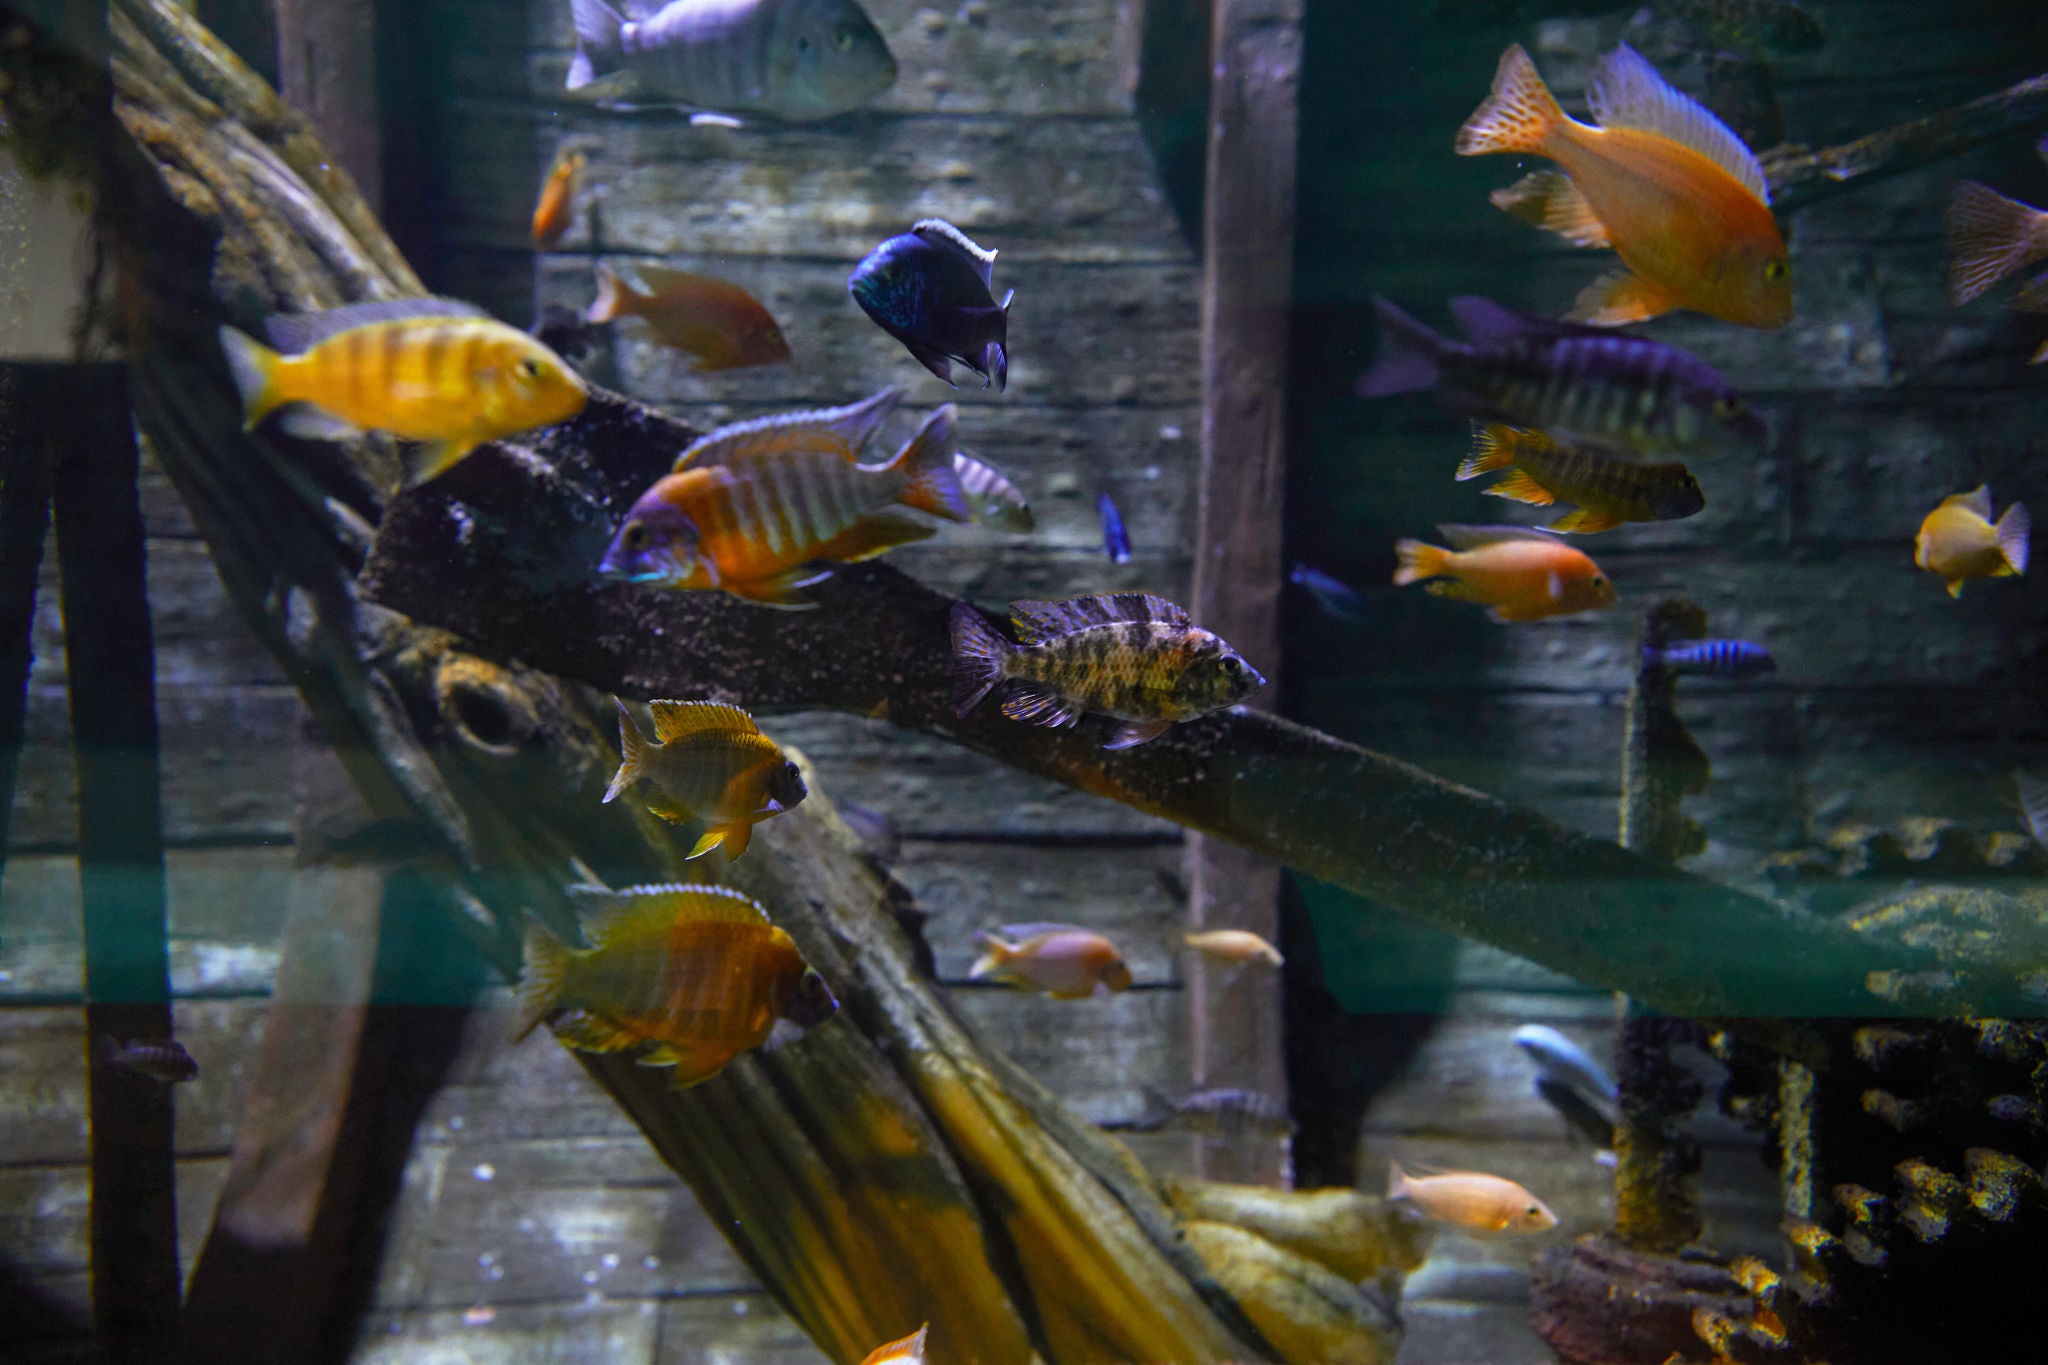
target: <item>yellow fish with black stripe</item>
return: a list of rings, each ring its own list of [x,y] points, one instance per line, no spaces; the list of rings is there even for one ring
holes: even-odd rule
[[[1475,423],[1473,453],[1457,468],[1456,479],[1462,482],[1499,469],[1509,471],[1484,493],[1540,507],[1563,501],[1577,508],[1549,525],[1551,532],[1589,534],[1608,530],[1625,523],[1667,521],[1688,518],[1705,508],[1701,486],[1683,463],[1634,463],[1561,444],[1544,433],[1504,425]]]
[[[1111,593],[1054,601],[1012,601],[1012,622],[1021,642],[1010,644],[969,603],[955,603],[950,616],[955,713],[963,718],[1000,684],[1008,687],[1000,708],[1009,719],[1055,728],[1073,726],[1085,712],[1104,714],[1122,723],[1105,748],[1124,749],[1152,740],[1175,723],[1232,706],[1264,685],[1265,679],[1221,638],[1194,625],[1187,612],[1175,603],[1144,593]]]
[[[656,733],[653,741],[644,736],[624,703],[618,701],[622,762],[602,801],[608,803],[642,780],[649,789],[642,798],[650,811],[673,824],[701,820],[710,826],[686,857],[695,859],[723,845],[729,859],[737,859],[749,845],[753,825],[793,808],[808,795],[800,770],[742,709],[719,703],[659,700],[650,703]]]
[[[404,453],[404,487],[414,487],[448,470],[480,444],[560,422],[581,412],[588,396],[583,382],[555,353],[527,334],[497,321],[472,305],[448,299],[422,298],[354,304],[317,313],[280,315],[265,322],[272,347],[228,326],[220,330],[220,341],[244,404],[246,430],[282,407],[286,431],[308,439],[345,440],[378,429],[413,444]]]

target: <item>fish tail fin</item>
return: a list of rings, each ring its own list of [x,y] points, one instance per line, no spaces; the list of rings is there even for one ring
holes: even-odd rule
[[[1531,58],[1520,44],[1513,44],[1503,53],[1488,97],[1459,130],[1455,149],[1459,155],[1471,156],[1493,153],[1545,153],[1554,132],[1567,121],[1560,105],[1542,80]]]
[[[628,292],[627,286],[618,274],[600,261],[595,268],[597,295],[585,314],[585,321],[593,325],[599,325],[613,321],[624,315]]]
[[[1004,968],[1011,956],[1011,945],[984,932],[977,932],[974,943],[982,951],[970,968],[969,980],[984,980],[992,978]]]
[[[904,505],[945,519],[964,523],[972,520],[965,494],[952,461],[956,408],[949,403],[935,410],[886,468],[901,474],[907,481],[897,500]]]
[[[975,608],[964,602],[956,602],[951,611],[950,623],[953,654],[952,693],[957,716],[964,717],[978,705],[1004,676],[1006,663],[1011,647]]]
[[[2014,575],[2025,574],[2029,557],[2029,541],[2031,526],[2030,514],[2022,504],[2013,502],[1995,525],[1997,541],[2002,555]]]
[[[536,922],[528,922],[522,944],[523,966],[520,982],[515,993],[513,1027],[509,1038],[515,1043],[524,1039],[556,1008],[570,956],[569,950],[544,926]]]
[[[1413,539],[1402,539],[1395,544],[1398,566],[1393,581],[1396,586],[1403,586],[1442,575],[1447,572],[1451,551]]]
[[[592,84],[619,69],[623,62],[623,38],[624,16],[604,0],[571,0],[572,16],[577,38],[577,47],[566,78],[566,89],[576,90]]]
[[[1950,298],[1958,306],[1973,299],[2041,253],[2036,245],[2038,224],[2042,214],[1979,183],[1966,181],[1957,186],[1947,214],[1947,232],[1951,259]]]
[[[1396,1201],[1406,1198],[1409,1193],[1409,1178],[1399,1162],[1390,1159],[1387,1195],[1388,1201]]]
[[[647,739],[636,723],[623,701],[615,698],[619,714],[621,762],[602,799],[602,803],[610,803],[643,775],[649,750]]]
[[[1504,424],[1474,422],[1473,427],[1473,445],[1471,453],[1459,466],[1454,477],[1458,481],[1467,481],[1488,472],[1512,467],[1516,462],[1516,430]]]
[[[1379,319],[1379,350],[1372,366],[1360,377],[1357,387],[1361,397],[1381,397],[1428,388],[1437,382],[1443,357],[1451,350],[1453,344],[1382,297],[1374,297],[1374,306]]]
[[[244,408],[244,430],[251,430],[270,412],[286,401],[277,384],[277,368],[281,357],[277,352],[232,327],[222,326],[219,331],[219,339]]]

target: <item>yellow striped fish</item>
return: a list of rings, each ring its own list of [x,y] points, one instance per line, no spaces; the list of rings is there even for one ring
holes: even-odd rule
[[[729,859],[738,859],[749,845],[753,825],[791,809],[805,798],[808,789],[796,764],[738,707],[702,701],[655,700],[649,703],[656,732],[652,741],[640,730],[622,700],[618,702],[622,762],[602,801],[609,803],[639,781],[648,784],[643,799],[650,812],[674,824],[700,820],[710,826],[686,857],[694,859],[723,846]]]
[[[447,299],[412,299],[358,304],[317,313],[274,317],[265,324],[275,350],[228,326],[219,337],[245,408],[245,429],[252,429],[275,409],[286,408],[285,430],[309,439],[344,440],[377,429],[414,444],[405,451],[405,487],[414,487],[444,472],[480,444],[568,419],[581,411],[587,398],[583,382],[560,358],[538,341],[467,304]]]
[[[568,948],[538,924],[529,925],[524,946],[524,967],[515,1005],[514,1042],[558,1011],[571,1011],[554,1026],[559,1041],[579,1050],[604,1053],[639,1048],[641,1065],[675,1067],[674,1083],[683,1088],[710,1078],[741,1053],[763,1045],[781,1019],[802,1030],[819,1025],[836,1012],[838,1002],[786,932],[770,923],[762,906],[736,891],[709,885],[644,885],[615,891],[601,887],[570,888],[584,903],[588,949]]]
[[[1001,683],[1008,686],[1000,709],[1008,718],[1048,727],[1072,727],[1086,711],[1110,716],[1122,723],[1105,748],[1126,749],[1157,737],[1173,724],[1231,706],[1264,685],[1265,679],[1217,635],[1196,626],[1181,606],[1150,594],[1120,593],[1079,597],[1056,602],[1020,601],[1010,604],[1019,645],[1003,639],[971,604],[955,603],[950,620],[954,661],[953,686],[956,714],[964,717]]]
[[[934,528],[889,509],[900,505],[961,523],[971,518],[951,457],[953,406],[938,408],[895,457],[882,466],[857,463],[858,452],[901,396],[891,388],[849,407],[779,415],[722,427],[685,449],[675,469],[638,498],[599,567],[601,576],[686,590],[719,589],[760,604],[789,609],[808,609],[801,591],[827,575],[810,567],[817,562],[857,562],[931,535]]]
[[[1483,492],[1538,507],[1564,501],[1578,508],[1548,526],[1552,532],[1589,534],[1608,530],[1624,523],[1678,520],[1698,513],[1706,505],[1700,485],[1683,463],[1642,464],[1614,459],[1563,445],[1544,433],[1504,425],[1475,423],[1473,453],[1457,468],[1456,479],[1462,482],[1499,469],[1510,472]]]

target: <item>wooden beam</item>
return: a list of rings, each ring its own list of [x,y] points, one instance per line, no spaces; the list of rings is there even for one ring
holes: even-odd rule
[[[1197,620],[1232,642],[1269,680],[1255,705],[1274,706],[1280,692],[1279,619],[1282,566],[1287,360],[1292,263],[1301,0],[1213,0],[1210,119],[1204,212],[1202,347],[1204,390],[1203,441],[1191,608]],[[1197,1088],[1238,1087],[1285,1098],[1279,976],[1260,972],[1221,973],[1195,960],[1188,974],[1193,1079]],[[1238,928],[1277,942],[1281,868],[1253,851],[1195,833],[1187,844],[1190,930]],[[1285,1143],[1262,1143],[1254,1149],[1197,1153],[1204,1172],[1235,1180],[1284,1180]]]
[[[49,464],[42,443],[30,440],[24,407],[27,392],[37,383],[35,366],[0,360],[0,873],[4,871],[19,762],[25,737],[28,680],[33,660],[33,621],[39,576],[49,525]]]
[[[287,103],[304,114],[339,166],[349,174],[371,210],[380,210],[382,198],[382,153],[377,80],[375,0],[274,0],[279,92]]]

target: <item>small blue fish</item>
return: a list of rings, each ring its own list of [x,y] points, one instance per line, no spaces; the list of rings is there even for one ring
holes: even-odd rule
[[[956,387],[950,362],[957,361],[982,376],[983,388],[1005,389],[1007,370],[1007,311],[1016,291],[1010,290],[998,305],[992,294],[992,267],[996,252],[983,249],[955,227],[939,218],[916,222],[910,232],[886,240],[859,263],[847,281],[851,297],[878,325],[905,345],[915,359],[945,383]]]
[[[1098,493],[1098,508],[1106,553],[1112,562],[1119,564],[1128,563],[1132,557],[1131,544],[1122,518],[1109,493],[1105,490]]]
[[[1555,1028],[1537,1024],[1518,1027],[1512,1039],[1535,1063],[1544,1078],[1572,1087],[1590,1098],[1600,1098],[1611,1104],[1618,1098],[1616,1085],[1599,1063]]]
[[[1352,623],[1363,623],[1367,613],[1363,597],[1351,586],[1306,564],[1296,563],[1289,576],[1289,581],[1307,591],[1322,611],[1330,617]]]
[[[1658,647],[1644,645],[1642,667],[1665,667],[1678,674],[1712,676],[1731,679],[1747,678],[1777,671],[1776,661],[1764,647],[1737,639],[1705,639]]]

